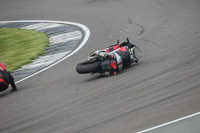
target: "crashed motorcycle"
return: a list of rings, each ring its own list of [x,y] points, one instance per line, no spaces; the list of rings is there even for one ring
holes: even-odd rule
[[[87,60],[85,62],[79,63],[76,67],[76,71],[80,74],[88,74],[88,73],[100,75],[105,76],[115,75],[125,68],[135,64],[140,60],[142,53],[141,49],[139,48],[135,45],[130,43],[129,39],[127,37],[126,41],[120,44],[119,45],[119,41],[117,41],[117,44],[111,46],[105,49],[101,50],[97,50],[93,52],[89,55]]]

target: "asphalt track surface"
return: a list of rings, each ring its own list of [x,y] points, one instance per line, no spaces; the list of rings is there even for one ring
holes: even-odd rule
[[[60,20],[81,23],[87,26],[91,30],[91,35],[85,46],[78,52],[69,58],[49,69],[35,76],[17,84],[19,91],[12,93],[6,93],[0,96],[0,129],[1,133],[31,133],[29,132],[41,133],[131,133],[139,131],[189,115],[200,111],[200,42],[200,0],[102,0],[33,0],[20,0],[16,1],[0,0],[0,21],[17,20]],[[97,49],[102,49],[108,46],[108,37],[112,35],[118,36],[120,31],[128,30],[132,41],[141,48],[143,52],[143,56],[139,64],[124,70],[116,76],[106,77],[99,77],[95,75],[80,75],[76,73],[75,66],[80,62],[84,61],[90,52]]]

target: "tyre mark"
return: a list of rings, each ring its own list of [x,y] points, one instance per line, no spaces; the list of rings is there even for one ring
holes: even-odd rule
[[[128,23],[132,25],[136,25],[136,26],[140,27],[141,31],[136,35],[140,35],[144,33],[145,28],[143,26],[133,22],[129,16],[128,17]]]

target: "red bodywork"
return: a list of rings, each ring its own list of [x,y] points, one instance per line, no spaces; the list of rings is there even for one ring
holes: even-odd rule
[[[7,72],[7,70],[6,66],[2,63],[0,61],[0,71],[2,71],[6,70]],[[0,82],[2,82],[7,86],[9,86],[5,81],[0,73]]]
[[[0,62],[0,67],[2,67],[0,68],[0,71],[2,71],[2,69],[7,71],[7,69],[6,66],[4,64]],[[1,68],[3,68],[1,69]]]

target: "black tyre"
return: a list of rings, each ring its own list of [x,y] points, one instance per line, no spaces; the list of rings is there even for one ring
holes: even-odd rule
[[[80,63],[76,66],[76,70],[79,74],[94,73],[102,71],[101,70],[101,61],[97,61],[90,63],[92,62],[87,61],[86,62]]]

